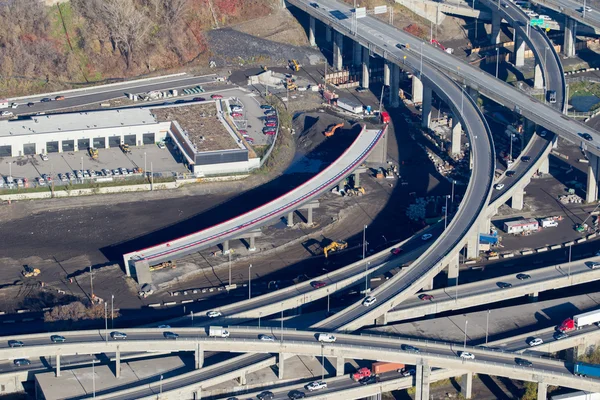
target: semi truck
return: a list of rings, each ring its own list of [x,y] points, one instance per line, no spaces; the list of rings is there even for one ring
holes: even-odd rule
[[[572,318],[566,318],[557,329],[562,332],[567,332],[575,330],[581,329],[586,326],[596,323],[600,322],[600,310],[597,310],[573,316]]]
[[[401,363],[381,362],[376,362],[372,364],[371,369],[366,367],[362,367],[352,374],[352,380],[358,381],[364,378],[370,377],[372,375],[378,375],[382,373],[403,369],[406,365]]]
[[[600,377],[600,365],[589,364],[580,362],[574,365],[574,374],[579,376]]]
[[[209,337],[215,337],[226,338],[230,336],[230,334],[228,330],[227,330],[222,327],[216,326],[210,326],[209,329]]]

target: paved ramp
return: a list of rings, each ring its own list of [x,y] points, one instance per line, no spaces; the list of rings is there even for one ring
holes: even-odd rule
[[[324,170],[300,186],[264,205],[232,219],[192,234],[144,249],[129,253],[123,256],[126,269],[128,274],[137,273],[139,283],[144,283],[151,278],[147,266],[175,259],[207,247],[213,246],[244,232],[261,226],[290,212],[295,210],[301,205],[310,201],[337,184],[356,169],[367,157],[388,129],[378,130],[363,129],[353,143],[336,161],[332,163]]]

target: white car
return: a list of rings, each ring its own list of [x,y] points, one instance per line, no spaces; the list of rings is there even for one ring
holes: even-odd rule
[[[583,7],[582,8],[581,6],[580,11],[590,12],[593,11],[591,7],[587,6]]]
[[[166,147],[164,143],[165,142],[158,142],[157,145],[159,148],[160,149],[165,149]]]
[[[330,334],[326,334],[320,333],[317,338],[319,342],[333,343],[336,341],[336,337],[334,335]]]
[[[6,117],[10,117],[14,115],[11,111],[3,111],[1,114],[1,116]]]
[[[376,297],[370,296],[369,296],[365,298],[362,303],[364,307],[365,306],[368,307],[375,303],[376,301]]]
[[[45,180],[43,179],[45,178],[39,177],[37,178],[38,182],[38,185],[41,186],[45,186],[46,184]]]
[[[269,335],[263,334],[259,335],[259,337],[260,341],[268,341],[272,342],[276,339],[274,337]]]
[[[312,382],[306,385],[305,388],[311,392],[315,390],[323,389],[327,388],[327,382],[323,381],[314,381],[316,382]]]
[[[474,354],[464,351],[460,353],[460,358],[467,359],[475,359],[475,358]]]
[[[43,161],[48,161],[49,159],[47,155],[45,154],[41,154],[40,156]]]
[[[546,21],[550,21],[553,19],[550,16],[546,15],[542,15],[544,14],[540,15],[539,14],[539,19],[541,19]]]
[[[537,346],[543,344],[543,340],[540,338],[532,338],[528,343],[529,346],[532,347]]]
[[[210,318],[214,318],[222,316],[222,313],[219,311],[209,311],[207,314],[208,317]]]
[[[425,241],[426,241],[432,238],[434,236],[431,234],[423,234],[421,237],[422,240]]]
[[[500,183],[498,184],[496,184],[495,187],[496,190],[502,190],[504,188],[504,184]]]

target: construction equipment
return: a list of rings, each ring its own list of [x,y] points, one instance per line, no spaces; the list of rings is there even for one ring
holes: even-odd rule
[[[132,153],[130,149],[128,144],[122,144],[119,146],[123,153],[126,154],[130,154]]]
[[[380,167],[382,168],[377,169],[376,175],[376,179],[384,179],[386,176],[386,171],[384,167]]]
[[[39,275],[41,273],[40,269],[36,268],[31,268],[30,266],[26,265],[24,267],[24,271],[22,271],[22,275],[27,278],[31,277],[35,277]]]
[[[575,226],[575,230],[580,233],[585,233],[588,229],[588,225],[585,223],[580,223],[582,224],[578,224]]]
[[[323,249],[325,257],[327,258],[329,253],[345,249],[348,247],[348,243],[344,241],[335,242],[335,240]]]
[[[339,124],[331,125],[324,133],[324,134],[326,137],[330,137],[334,135],[335,131],[339,128],[343,127],[344,125],[344,123],[337,123]]]
[[[286,83],[285,85],[287,90],[296,90],[297,88],[297,86],[294,81],[293,78],[286,78]]]
[[[290,68],[294,71],[299,71],[300,69],[300,65],[297,60],[292,59],[289,63]]]
[[[172,261],[167,261],[156,265],[150,266],[149,269],[151,271],[155,271],[167,268],[175,269],[176,267],[176,263]]]
[[[363,187],[359,187],[351,188],[347,187],[345,193],[346,191],[346,195],[350,197],[353,196],[361,196],[367,193]]]
[[[91,147],[88,149],[89,154],[92,159],[98,159],[98,149]]]

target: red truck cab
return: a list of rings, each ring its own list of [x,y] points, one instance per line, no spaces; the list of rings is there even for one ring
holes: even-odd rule
[[[575,322],[572,318],[568,318],[564,320],[558,328],[559,331],[563,332],[567,332],[572,331],[576,329]]]
[[[388,124],[390,121],[390,117],[388,112],[381,112],[381,122],[385,124]]]
[[[361,368],[354,373],[353,373],[352,377],[355,381],[359,381],[361,379],[366,378],[371,376],[371,370],[368,368],[365,367]]]

